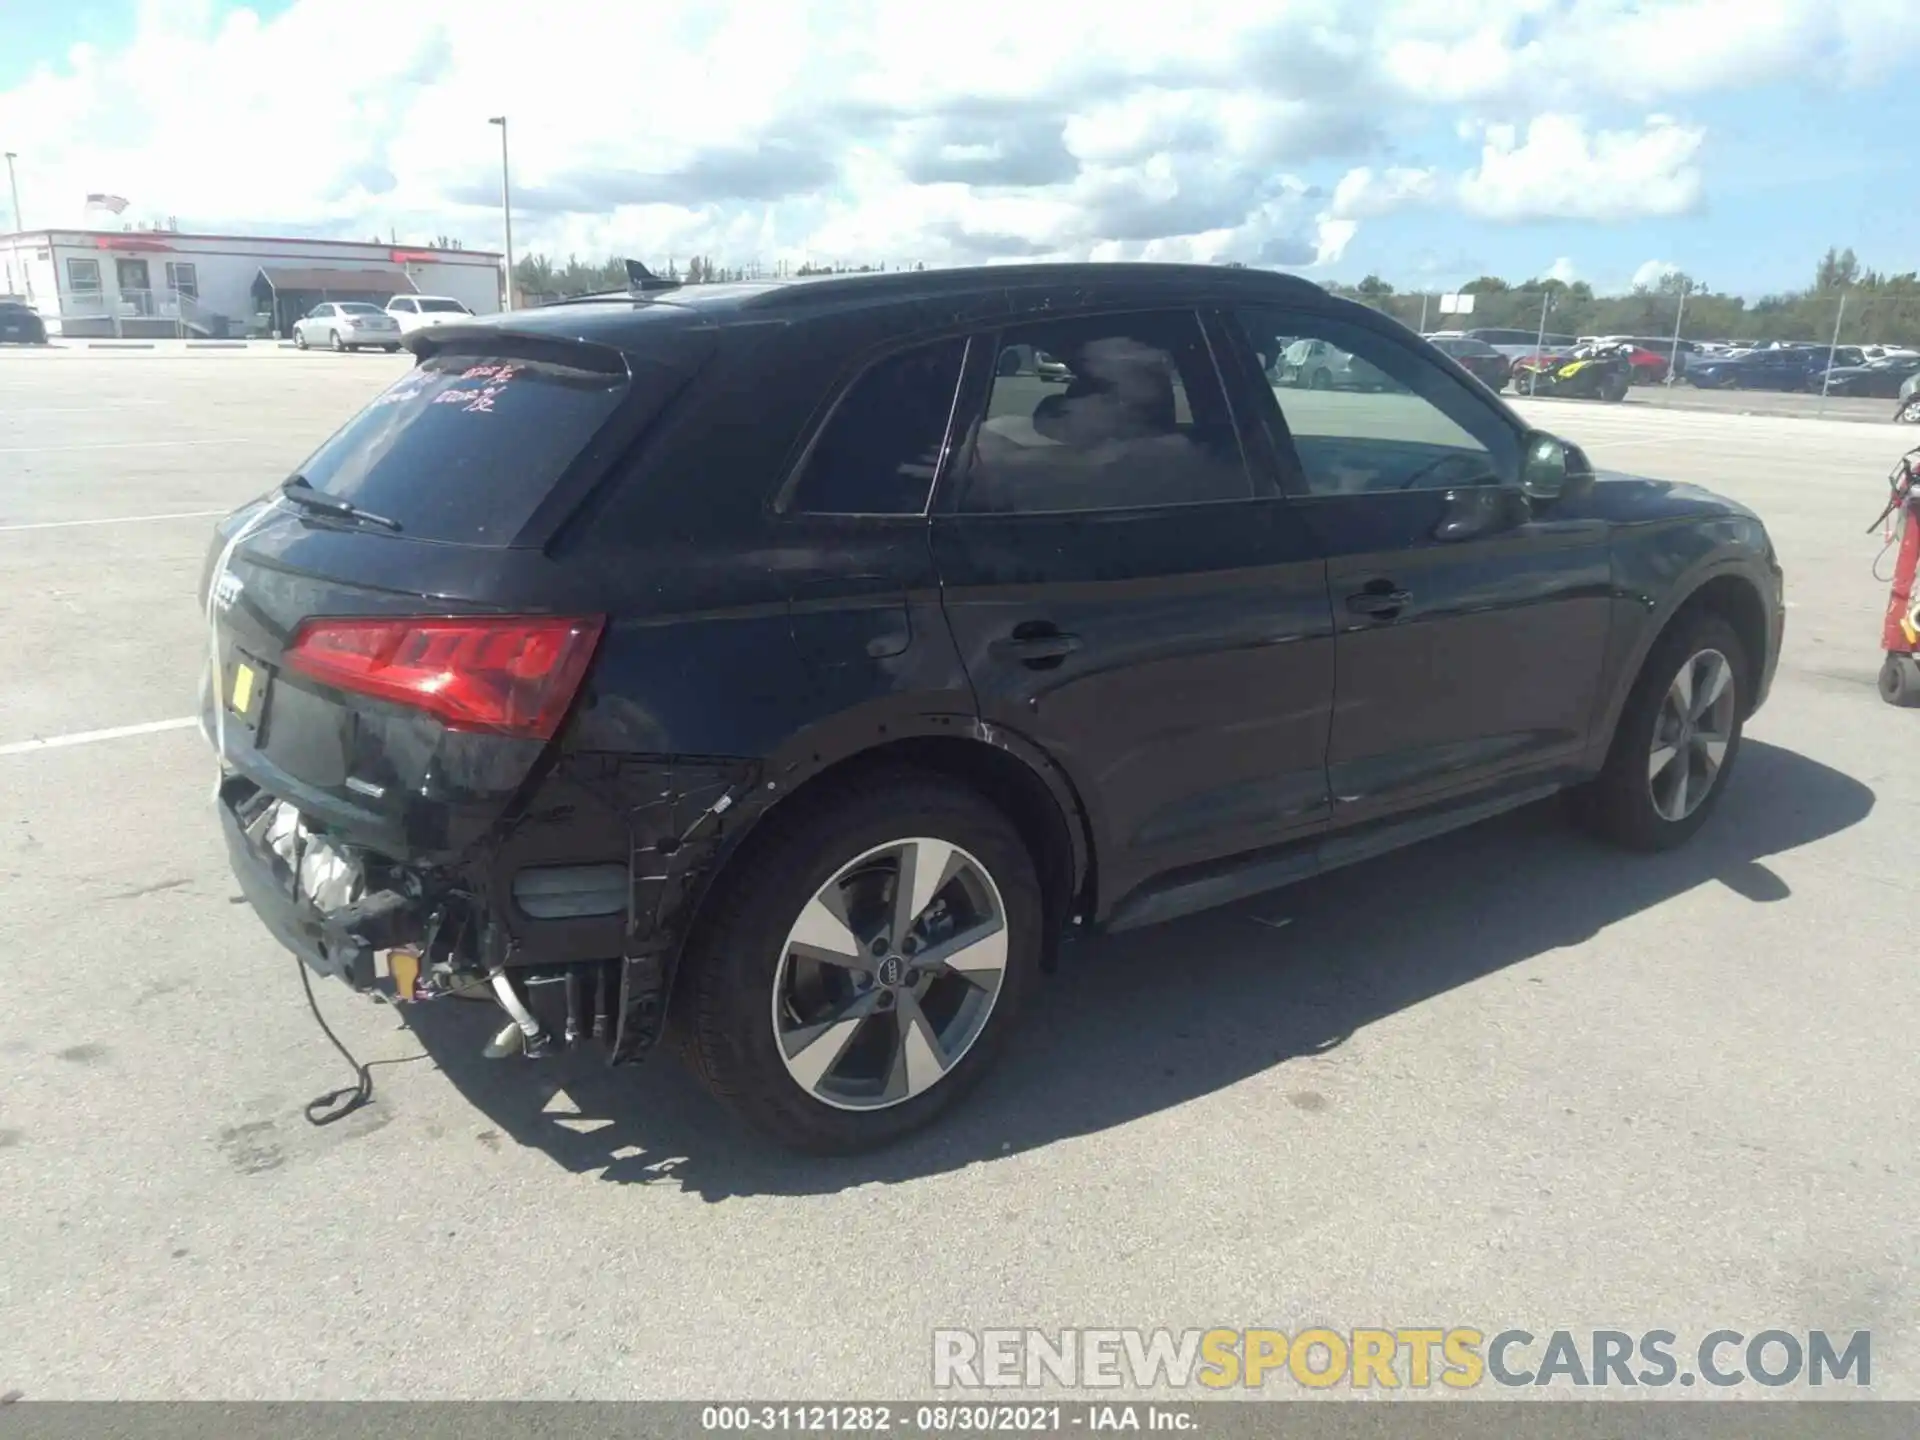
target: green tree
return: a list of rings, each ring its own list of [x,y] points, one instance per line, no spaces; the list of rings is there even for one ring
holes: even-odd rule
[[[1826,292],[1848,289],[1860,279],[1860,265],[1851,246],[1839,251],[1831,246],[1820,262],[1816,272],[1815,291]]]

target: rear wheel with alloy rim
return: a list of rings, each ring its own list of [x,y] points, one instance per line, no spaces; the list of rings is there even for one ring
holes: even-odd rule
[[[1733,627],[1719,615],[1705,610],[1682,614],[1657,641],[1621,714],[1610,755],[1600,775],[1572,795],[1578,815],[1605,837],[1635,850],[1665,850],[1683,843],[1703,824],[1724,791],[1740,746],[1750,683],[1750,661]]]
[[[1004,905],[992,877],[978,859],[942,839],[914,837],[883,845],[848,862],[809,901],[784,942],[772,990],[772,1023],[788,1075],[812,1097],[835,1108],[858,1111],[890,1108],[930,1091],[966,1054],[989,1022],[1005,978],[1007,939]]]
[[[980,1078],[1015,1018],[1037,967],[1042,909],[1034,865],[1017,831],[992,805],[964,786],[912,772],[892,772],[810,802],[792,816],[773,816],[731,867],[688,951],[674,1019],[691,1062],[713,1090],[760,1130],[793,1148],[819,1153],[850,1152],[885,1144],[923,1126]]]
[[[1920,395],[1916,395],[1904,401],[1896,411],[1896,419],[1897,423],[1920,424]]]

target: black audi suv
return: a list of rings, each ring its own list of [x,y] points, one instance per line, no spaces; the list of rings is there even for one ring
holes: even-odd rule
[[[1532,428],[1457,363],[1401,326],[1300,280],[1241,268],[1111,264],[997,267],[748,284],[654,287],[450,325],[410,337],[418,362],[282,482],[220,523],[202,577],[210,640],[202,724],[223,757],[219,812],[234,872],[266,927],[310,967],[412,1004],[477,991],[502,1011],[489,1052],[520,1064],[577,1044],[632,1063],[670,1035],[717,1094],[773,1139],[813,1152],[867,1148],[920,1128],[986,1071],[1064,937],[1142,926],[1231,902],[1562,792],[1577,817],[1627,846],[1660,851],[1695,832],[1729,783],[1744,723],[1767,694],[1783,634],[1782,574],[1760,519],[1701,488],[1595,473],[1579,447]],[[1268,370],[1304,337],[1384,377],[1364,392],[1276,386]],[[1060,375],[1002,361],[1009,353],[1057,358]]]

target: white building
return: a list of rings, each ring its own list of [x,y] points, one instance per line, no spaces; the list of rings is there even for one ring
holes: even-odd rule
[[[192,234],[152,230],[42,230],[0,236],[0,294],[22,296],[47,320],[50,332],[70,336],[284,336],[293,322],[323,300],[365,300],[382,306],[394,294],[421,293],[455,298],[479,315],[501,310],[503,270],[499,253],[323,240]]]

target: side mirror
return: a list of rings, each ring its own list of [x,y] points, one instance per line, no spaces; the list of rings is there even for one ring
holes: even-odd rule
[[[1550,502],[1581,491],[1592,481],[1592,468],[1585,454],[1578,447],[1547,433],[1535,431],[1529,435],[1523,461],[1520,488],[1532,500]]]

